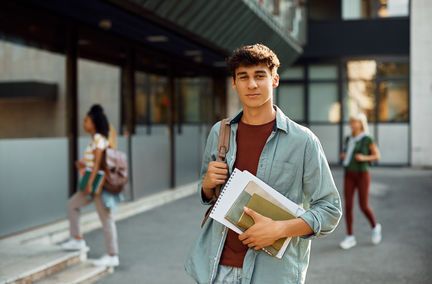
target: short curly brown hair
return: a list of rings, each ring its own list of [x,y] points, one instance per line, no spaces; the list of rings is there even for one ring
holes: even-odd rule
[[[256,44],[250,45],[243,46],[235,50],[231,56],[226,60],[229,71],[235,80],[235,70],[241,66],[252,66],[261,64],[265,64],[270,70],[273,76],[277,73],[277,69],[280,65],[280,61],[276,55],[271,49],[266,46],[262,44]]]

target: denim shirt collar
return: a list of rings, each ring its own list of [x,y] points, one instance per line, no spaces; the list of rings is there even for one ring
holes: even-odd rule
[[[273,106],[276,111],[276,122],[274,128],[274,130],[278,130],[277,129],[284,131],[286,133],[288,133],[288,119],[282,111],[275,105]],[[239,122],[243,114],[243,110],[241,110],[234,118],[227,122],[231,125]]]

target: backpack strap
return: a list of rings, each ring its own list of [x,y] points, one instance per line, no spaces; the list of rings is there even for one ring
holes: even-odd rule
[[[217,161],[220,162],[226,162],[226,154],[227,154],[229,150],[230,135],[231,129],[230,124],[230,120],[231,119],[227,118],[221,121],[218,144],[218,152]],[[218,185],[215,190],[215,198],[219,197],[220,191],[221,189],[221,185]]]
[[[231,119],[227,118],[221,121],[218,144],[218,157],[217,155],[216,161],[221,162],[226,162],[226,154],[227,154],[229,150],[230,135],[231,129],[230,124],[230,120]],[[221,185],[217,185],[214,192],[215,194],[211,201],[211,205],[207,210],[204,215],[204,217],[201,223],[201,227],[203,227],[209,217],[210,213],[215,205],[216,201],[220,194],[221,189]]]

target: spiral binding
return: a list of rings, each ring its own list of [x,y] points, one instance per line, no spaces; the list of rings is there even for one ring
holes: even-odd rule
[[[211,214],[214,214],[214,212],[223,196],[225,192],[225,191],[229,185],[233,178],[237,172],[237,170],[235,169],[228,180],[225,184],[225,185],[221,191],[219,197],[216,201],[211,212]]]

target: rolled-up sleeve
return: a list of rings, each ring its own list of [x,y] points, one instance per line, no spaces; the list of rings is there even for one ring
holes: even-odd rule
[[[300,216],[313,230],[313,234],[308,236],[304,236],[305,239],[326,236],[335,230],[342,216],[341,200],[330,170],[328,163],[321,145],[317,137],[311,133],[305,148],[303,176],[303,189],[305,200],[306,212]]]
[[[202,183],[204,176],[206,173],[208,168],[208,164],[212,161],[212,151],[216,145],[216,144],[218,140],[218,130],[220,127],[220,122],[219,122],[214,125],[213,126],[208,136],[204,152],[203,157],[200,173],[200,176],[197,191],[198,189],[198,193],[201,203],[204,205],[209,205],[211,204],[211,200],[206,199],[202,191]]]

